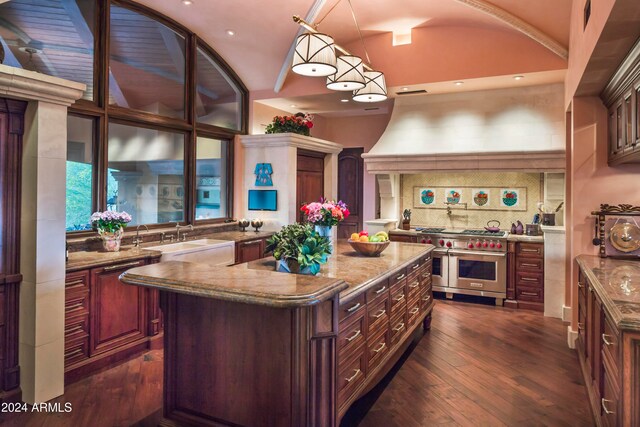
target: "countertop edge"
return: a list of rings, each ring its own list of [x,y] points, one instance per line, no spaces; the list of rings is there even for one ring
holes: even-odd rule
[[[327,300],[338,294],[349,286],[342,280],[338,279],[332,284],[328,284],[318,292],[312,294],[292,296],[258,293],[251,291],[245,292],[222,287],[209,288],[205,290],[198,286],[194,286],[187,282],[173,280],[169,281],[153,277],[137,275],[129,270],[120,275],[120,280],[126,284],[147,287],[165,291],[206,298],[279,308],[294,308],[314,305]]]
[[[83,270],[97,268],[133,261],[148,259],[159,259],[162,255],[161,251],[149,250],[144,250],[144,252],[140,252],[134,255],[127,256],[117,259],[109,258],[88,262],[81,264],[77,263],[76,265],[73,264],[69,266],[67,263],[65,266],[65,273],[71,273]]]
[[[586,275],[590,282],[594,287],[607,311],[610,315],[616,327],[622,330],[633,331],[637,332],[640,331],[640,321],[632,320],[625,317],[615,304],[614,301],[604,289],[598,278],[594,274],[590,266],[586,264],[586,257],[595,257],[591,255],[578,255],[575,259],[581,269]]]

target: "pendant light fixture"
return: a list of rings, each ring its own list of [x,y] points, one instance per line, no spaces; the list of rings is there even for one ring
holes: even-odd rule
[[[387,99],[387,93],[384,76],[383,72],[373,71],[365,71],[364,74],[366,84],[364,88],[354,91],[353,100],[359,102],[379,102]]]
[[[347,0],[366,56],[367,64],[358,56],[353,55],[348,51],[336,44],[330,36],[318,32],[317,27],[342,0],[338,0],[325,15],[322,19],[312,26],[297,15],[293,16],[293,20],[308,31],[297,38],[292,67],[292,71],[307,76],[327,76],[326,86],[330,89],[340,91],[353,91],[353,100],[360,102],[379,102],[387,99],[387,91],[383,72],[375,71],[369,64],[371,63],[360,28],[357,21],[351,0]],[[323,56],[328,55],[328,45],[332,46],[330,50],[333,54],[333,62]],[[335,50],[340,51],[343,55],[335,59]],[[332,64],[335,71],[329,72]],[[317,36],[319,39],[311,39],[311,36]]]
[[[337,58],[337,72],[333,75],[328,76],[326,85],[328,89],[339,91],[351,91],[364,88],[365,86],[365,79],[364,75],[363,62],[361,58],[353,55],[343,55]]]
[[[325,34],[314,32],[307,32],[297,37],[292,67],[292,71],[305,76],[316,76],[321,77],[333,75],[338,71],[336,64],[335,45],[332,37]]]

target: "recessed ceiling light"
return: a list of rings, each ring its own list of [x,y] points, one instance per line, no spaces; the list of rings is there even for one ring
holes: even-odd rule
[[[464,84],[464,82],[462,81],[457,81],[453,83],[457,86],[460,86]]]
[[[227,35],[229,36],[233,36],[235,35],[235,31],[231,29],[227,29],[226,32]]]
[[[349,101],[349,99],[341,99],[341,102],[346,103],[350,102]]]
[[[295,104],[290,104],[291,109],[292,108],[296,108],[298,106]]]
[[[193,4],[193,0],[181,0],[182,4],[187,5],[187,6]]]
[[[521,80],[525,77],[521,75],[518,75],[513,77],[515,80]]]
[[[409,87],[402,87],[403,92],[404,91],[408,91],[409,89]]]

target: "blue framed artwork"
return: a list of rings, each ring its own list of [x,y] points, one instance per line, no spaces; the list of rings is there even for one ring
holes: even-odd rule
[[[271,176],[273,172],[271,163],[257,163],[254,171],[256,178],[255,186],[273,186],[273,184]]]

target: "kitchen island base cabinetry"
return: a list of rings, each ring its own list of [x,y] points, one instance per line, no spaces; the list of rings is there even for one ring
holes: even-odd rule
[[[637,302],[637,290],[624,291],[626,280],[636,281],[640,276],[640,267],[637,261],[628,262],[617,260],[599,258],[592,256],[579,256],[578,305],[578,336],[576,347],[596,426],[610,427],[619,426],[640,426],[640,306]]]

